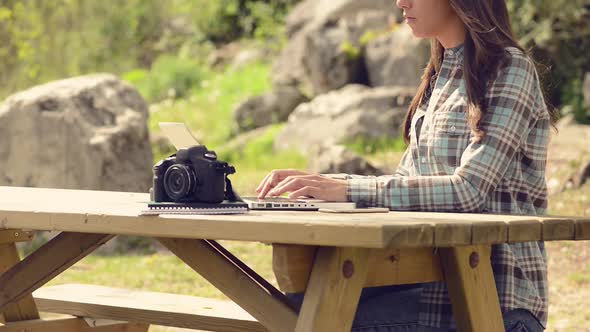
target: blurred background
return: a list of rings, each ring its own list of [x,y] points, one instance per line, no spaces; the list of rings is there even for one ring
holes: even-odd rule
[[[405,148],[400,127],[429,54],[429,43],[414,39],[392,0],[129,0],[125,1],[55,0],[1,0],[0,13],[0,185],[147,192],[151,184],[151,165],[175,151],[159,132],[158,121],[186,122],[197,139],[238,168],[232,179],[241,195],[250,194],[267,172],[277,168],[298,168],[318,172],[340,172],[377,175],[393,173]],[[551,194],[549,214],[559,215],[590,215],[590,80],[590,3],[586,0],[507,0],[515,34],[537,63],[549,104],[560,110],[559,134],[552,137],[546,177]],[[84,260],[52,283],[85,282],[224,298],[156,244],[141,238],[122,237],[108,243],[99,253]],[[584,242],[548,244],[550,271],[550,331],[590,331],[590,250]],[[261,244],[224,243],[271,280],[270,248]],[[44,243],[51,234],[41,234],[33,244],[21,248],[25,254]]]

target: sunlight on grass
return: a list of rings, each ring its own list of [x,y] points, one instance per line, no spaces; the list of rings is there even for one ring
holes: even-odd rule
[[[196,90],[189,98],[178,100],[168,100],[156,105],[150,115],[149,130],[153,133],[159,132],[158,122],[184,122],[206,146],[211,147],[222,146],[230,137],[232,125],[232,111],[235,106],[250,96],[262,94],[270,89],[269,77],[270,65],[261,63],[251,65],[237,71],[230,71],[210,75],[208,79],[201,82],[201,88]]]
[[[48,285],[53,285],[73,283],[94,284],[105,286],[145,290],[215,298],[226,299],[224,295],[176,257],[165,252],[142,256],[129,255],[121,256],[104,256],[92,255],[87,257],[51,281]],[[268,281],[276,282],[272,270],[272,255],[271,246],[260,243],[221,241],[224,246],[254,269]]]

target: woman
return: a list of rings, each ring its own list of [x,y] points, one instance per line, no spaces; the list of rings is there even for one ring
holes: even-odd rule
[[[546,154],[550,127],[555,122],[556,114],[546,106],[535,67],[513,36],[505,0],[397,0],[397,6],[403,10],[406,21],[416,37],[432,39],[430,60],[423,75],[422,82],[406,116],[404,134],[408,147],[394,175],[377,177],[346,175],[315,175],[295,170],[276,170],[267,175],[257,189],[260,198],[288,193],[290,197],[309,196],[325,200],[363,202],[373,206],[386,206],[393,210],[476,212],[542,215],[547,208],[547,193],[545,179]],[[507,331],[542,331],[547,321],[548,302],[546,254],[543,242],[493,245],[492,266]],[[445,283],[428,283],[414,286],[368,288],[363,291],[353,326],[354,331],[453,331],[455,326]]]

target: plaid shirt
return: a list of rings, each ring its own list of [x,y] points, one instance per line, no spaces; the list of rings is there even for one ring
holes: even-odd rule
[[[488,85],[485,102],[489,106],[480,124],[486,135],[480,143],[470,143],[471,132],[467,120],[467,97],[463,75],[463,45],[454,48],[445,50],[443,63],[429,100],[418,108],[411,122],[410,143],[394,176],[376,177],[349,175],[347,192],[349,200],[398,210],[443,211],[543,215],[547,206],[547,195],[545,172],[550,120],[534,65],[519,49],[506,48],[511,60]],[[517,308],[528,309],[546,326],[548,309],[547,260],[543,241],[492,245],[492,264],[502,312]],[[455,328],[450,302],[445,283],[425,283],[421,298],[420,323],[427,326],[447,328]]]

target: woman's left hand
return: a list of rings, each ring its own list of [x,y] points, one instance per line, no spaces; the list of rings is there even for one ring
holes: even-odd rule
[[[270,196],[279,196],[286,192],[290,193],[288,196],[291,200],[302,196],[306,196],[327,201],[342,202],[347,202],[347,180],[334,179],[319,175],[298,175],[287,177],[273,188],[268,194]]]

